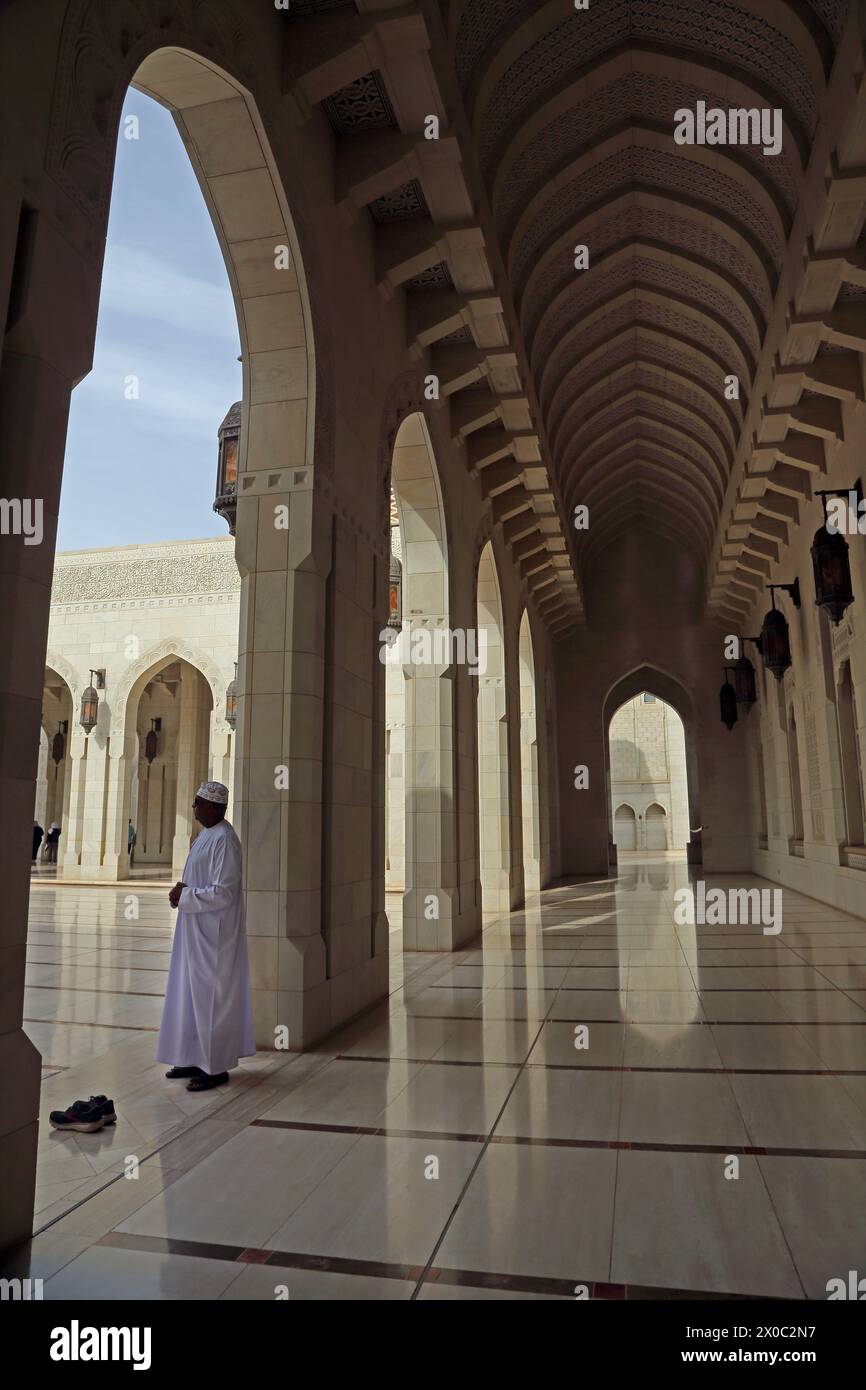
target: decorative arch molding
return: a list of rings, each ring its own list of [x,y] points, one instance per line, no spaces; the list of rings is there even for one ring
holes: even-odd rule
[[[213,660],[192,643],[183,638],[166,638],[157,643],[129,666],[121,679],[113,702],[110,735],[121,737],[127,732],[141,694],[150,679],[174,659],[180,659],[196,669],[206,680],[211,690],[214,710],[221,710],[220,718],[224,719],[225,705],[225,691],[220,692],[220,685],[225,682],[225,677]]]
[[[637,695],[646,691],[655,695],[673,708],[679,716],[687,730],[695,718],[692,700],[683,684],[675,677],[657,666],[644,663],[635,667],[617,680],[608,690],[603,703],[603,726],[606,733],[613,715],[625,704]]]
[[[98,272],[103,257],[121,112],[128,88],[134,85],[173,113],[220,242],[235,303],[242,348],[245,409],[240,443],[239,500],[289,486],[329,492],[333,473],[335,394],[333,354],[326,313],[317,314],[314,335],[309,289],[315,289],[317,303],[328,303],[327,282],[314,230],[305,214],[302,183],[287,190],[274,146],[285,145],[276,113],[283,94],[261,80],[261,65],[255,63],[250,10],[234,0],[173,0],[170,11],[158,0],[69,0],[62,31],[45,168],[87,219],[80,248]],[[285,307],[271,327],[266,348],[286,358],[279,384],[269,380],[266,399],[253,405],[260,351],[247,328],[245,302],[278,293]],[[240,167],[227,174],[219,160],[221,132],[200,123],[204,106],[211,122],[221,120],[240,154]],[[288,245],[290,268],[279,271],[267,243]],[[268,435],[269,467],[262,465],[256,441]],[[243,196],[224,190],[226,179],[245,180]],[[262,11],[262,24],[281,24],[276,12]],[[253,408],[261,416],[255,433],[248,419]],[[300,314],[290,303],[294,294],[300,299]],[[267,412],[281,420],[264,426]],[[299,467],[311,470],[286,482]],[[244,550],[239,546],[238,561],[242,574]]]
[[[55,93],[47,146],[46,169],[93,224],[95,233],[105,229],[110,204],[117,133],[126,92],[143,61],[161,48],[184,49],[209,64],[218,63],[240,79],[255,83],[255,60],[232,0],[173,0],[169,16],[160,0],[113,0],[109,6],[97,0],[68,0],[63,24],[55,82]],[[89,243],[96,262],[101,261],[100,238]]]
[[[64,658],[49,648],[46,653],[45,667],[53,671],[62,678],[68,688],[72,701],[74,711],[80,696],[86,685],[86,679]]]
[[[398,376],[389,386],[384,398],[379,450],[379,468],[384,510],[383,534],[387,535],[390,508],[389,495],[393,452],[399,430],[405,419],[412,414],[418,412],[426,415],[426,408],[429,404],[424,397],[424,374],[421,366]]]
[[[698,756],[698,743],[702,733],[700,720],[688,691],[677,677],[657,666],[644,662],[631,669],[610,686],[603,702],[602,721],[604,744],[608,761],[610,742],[609,733],[612,716],[627,702],[644,691],[652,693],[671,707],[681,719],[684,731],[686,755],[686,767],[690,822],[692,827],[701,826],[701,807]]]
[[[406,619],[423,617],[448,620],[452,609],[452,588],[447,519],[440,473],[426,415],[421,409],[404,415],[396,432],[392,455],[390,488],[394,496],[403,542],[403,612]],[[419,562],[415,552],[418,536],[412,534],[413,525],[419,527],[426,538],[420,549],[423,557]],[[439,592],[437,602],[431,598],[431,580]],[[408,474],[404,476],[407,452],[409,453]],[[436,547],[436,554],[431,558],[430,549]],[[423,463],[417,456],[423,453]]]

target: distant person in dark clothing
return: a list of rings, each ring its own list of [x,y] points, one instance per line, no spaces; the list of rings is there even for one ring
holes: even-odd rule
[[[47,862],[53,863],[57,863],[58,842],[60,837],[61,831],[59,824],[55,822],[51,822],[46,839],[46,856]]]
[[[34,819],[33,834],[32,864],[36,865],[38,852],[43,838],[44,832],[43,828],[39,825],[38,820]]]

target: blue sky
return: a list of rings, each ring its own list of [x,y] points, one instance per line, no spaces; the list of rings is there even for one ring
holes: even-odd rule
[[[170,113],[150,99],[130,89],[123,113],[139,116],[140,139],[119,138],[93,369],[72,393],[57,546],[65,550],[229,534],[225,523],[212,511],[216,474],[216,431],[230,404],[242,395],[237,320],[222,255],[198,184]],[[140,399],[126,400],[125,380],[133,374],[140,379]]]

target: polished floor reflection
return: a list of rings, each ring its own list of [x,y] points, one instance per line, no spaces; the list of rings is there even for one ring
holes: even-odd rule
[[[33,886],[28,954],[27,1031],[44,1056],[37,1223],[28,1272],[45,1280],[45,1298],[336,1299],[658,1297],[684,1293],[822,1299],[829,1280],[866,1265],[866,922],[786,890],[779,936],[754,925],[677,925],[674,892],[689,881],[685,861],[663,856],[624,857],[618,878],[556,887],[487,926],[477,947],[449,956],[400,954],[399,899],[391,907],[392,991],[389,1000],[311,1053],[293,1057],[264,1052],[241,1068],[224,1090],[197,1095],[167,1081],[153,1054],[168,963],[172,917],[162,890]],[[58,1134],[47,1126],[48,1111],[96,1091],[115,1097],[118,1126],[95,1135]],[[768,887],[757,879],[707,879],[707,887]]]

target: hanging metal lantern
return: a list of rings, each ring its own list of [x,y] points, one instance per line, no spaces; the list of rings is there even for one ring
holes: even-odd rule
[[[402,625],[402,566],[399,558],[392,553],[390,557],[389,586],[389,606],[388,627],[399,630]]]
[[[97,690],[94,685],[95,672],[90,670],[91,684],[82,694],[79,722],[87,737],[97,724],[99,703]]]
[[[848,607],[854,600],[849,559],[849,545],[839,530],[829,531],[827,525],[827,496],[844,496],[856,490],[850,489],[846,493],[825,491],[815,492],[821,498],[824,510],[824,524],[816,531],[811,549],[817,606],[825,608],[834,625],[839,623]]]
[[[727,671],[732,668],[724,668],[725,676],[725,681],[720,690],[719,695],[721,721],[726,727],[730,731],[738,719],[736,690],[727,677]]]
[[[738,706],[744,706],[748,713],[757,700],[756,677],[754,667],[750,660],[743,654],[734,665],[734,684],[736,695],[736,702]]]
[[[784,616],[775,606],[775,600],[772,609],[766,614],[761,632],[764,661],[766,666],[778,680],[782,679],[784,672],[792,665],[788,624]]]
[[[161,719],[151,719],[151,729],[146,736],[145,741],[145,758],[149,766],[151,765],[158,753],[158,733],[161,729]]]
[[[66,732],[64,723],[60,723],[57,732],[52,741],[52,747],[51,754],[53,762],[57,765],[63,760],[65,756]]]
[[[239,445],[241,428],[242,402],[236,402],[231,407],[218,430],[218,467],[215,500],[212,508],[227,522],[231,534],[235,535],[236,521]]]
[[[799,581],[795,580],[792,584],[767,586],[771,591],[773,606],[765,617],[761,631],[761,652],[765,665],[779,682],[792,663],[789,628],[783,613],[775,606],[775,589],[782,589],[790,594],[796,607],[800,607]]]
[[[233,732],[236,728],[237,716],[237,663],[234,663],[234,668],[235,674],[226,691],[225,704],[225,718]]]

